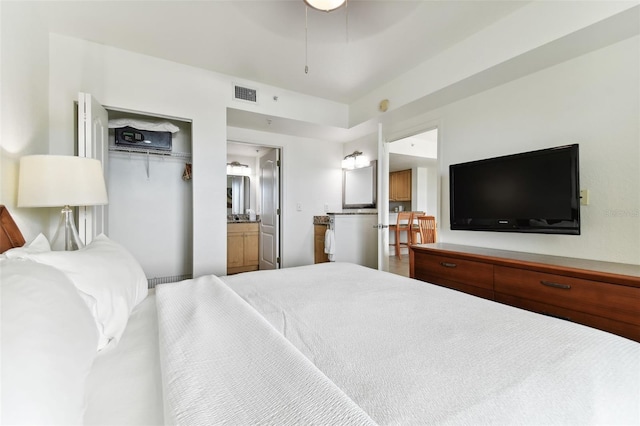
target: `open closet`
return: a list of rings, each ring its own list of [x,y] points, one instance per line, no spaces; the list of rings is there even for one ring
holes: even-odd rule
[[[191,158],[192,146],[192,128],[191,121],[144,113],[120,110],[110,107],[104,107],[108,116],[108,135],[106,143],[96,142],[95,130],[91,149],[84,155],[101,158],[104,168],[109,200],[105,210],[104,229],[109,237],[123,246],[139,261],[151,285],[182,280],[193,276],[193,202]],[[151,143],[158,134],[164,138],[163,144]],[[139,143],[127,143],[137,138]],[[151,130],[141,132],[145,127]]]
[[[192,227],[191,142],[191,122],[119,111],[108,110],[110,123],[122,119],[129,119],[145,122],[171,124],[178,130],[171,134],[171,151],[164,151],[115,145],[115,128],[109,127],[109,169],[108,177],[109,199],[109,236],[124,245],[140,262],[152,285],[189,278],[192,274]]]

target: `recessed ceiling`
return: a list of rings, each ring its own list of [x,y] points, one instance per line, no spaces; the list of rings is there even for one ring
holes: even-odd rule
[[[426,1],[350,0],[346,6],[330,13],[306,9],[303,0],[219,1],[193,1],[183,0],[161,1],[53,1],[33,2],[51,32],[100,43],[294,91],[349,104],[369,92],[525,5],[526,1]],[[305,50],[305,24],[307,28],[308,42]],[[305,74],[305,64],[310,70]]]

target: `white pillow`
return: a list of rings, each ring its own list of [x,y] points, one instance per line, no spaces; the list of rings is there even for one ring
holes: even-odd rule
[[[61,272],[52,267],[20,259],[0,259],[0,279],[2,320],[1,325],[1,342],[2,424],[82,424],[84,409],[85,383],[95,357],[98,338],[93,317],[71,281]]]
[[[4,253],[7,258],[24,258],[26,255],[51,251],[50,243],[44,235],[41,232],[35,239],[28,244],[24,245],[23,247],[19,247],[8,250]]]
[[[148,282],[143,270],[134,257],[120,245],[101,234],[95,238],[88,246],[76,251],[52,251],[47,253],[29,254],[28,258],[37,262],[50,265],[64,272],[71,280],[80,292],[91,311],[95,319],[99,334],[98,350],[105,347],[111,339],[119,340],[125,328],[132,309],[148,295]]]

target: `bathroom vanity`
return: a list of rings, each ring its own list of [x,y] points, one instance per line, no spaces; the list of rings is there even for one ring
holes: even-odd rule
[[[235,222],[228,222],[227,227],[227,275],[243,272],[259,270],[259,223],[256,221],[252,222],[248,221],[243,222],[239,221]]]

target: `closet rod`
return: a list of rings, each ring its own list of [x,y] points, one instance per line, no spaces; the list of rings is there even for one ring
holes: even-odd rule
[[[138,154],[157,155],[161,156],[170,157],[190,159],[193,155],[191,153],[181,152],[166,151],[147,149],[142,148],[126,147],[115,147],[111,146],[113,147],[109,147],[109,151],[112,152],[133,153]]]

